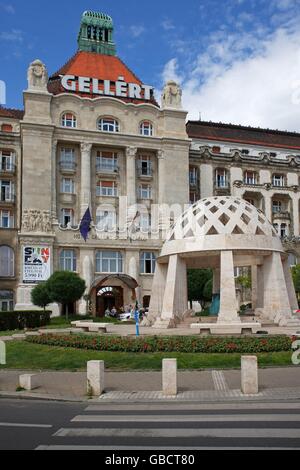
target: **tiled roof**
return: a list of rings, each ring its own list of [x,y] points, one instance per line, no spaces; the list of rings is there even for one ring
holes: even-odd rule
[[[100,79],[98,80],[109,80],[112,82],[116,82],[120,76],[124,77],[125,82],[130,83],[134,83],[142,85],[141,81],[118,57],[95,53],[94,52],[78,51],[63,67],[50,77],[48,87],[49,92],[56,95],[66,92],[60,82],[59,75],[68,75],[81,76]],[[140,103],[144,100],[135,100],[123,98],[122,101]],[[82,96],[87,96],[85,93],[73,92]],[[88,97],[99,98],[99,95],[91,95]],[[158,106],[153,97],[151,102]]]
[[[0,106],[0,117],[4,117],[11,118],[15,119],[22,120],[24,116],[24,111],[15,109],[4,108]]]
[[[261,145],[270,147],[300,149],[300,133],[276,130],[248,127],[236,125],[202,121],[189,121],[187,124],[187,132],[190,138],[199,139],[205,139],[215,141],[227,141],[233,143],[237,143],[253,145]]]

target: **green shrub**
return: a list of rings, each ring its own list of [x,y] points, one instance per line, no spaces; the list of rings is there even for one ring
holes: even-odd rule
[[[206,353],[251,353],[287,351],[291,350],[292,338],[285,336],[253,337],[221,337],[181,336],[159,337],[155,336],[135,338],[131,337],[107,336],[100,336],[79,334],[59,336],[59,335],[50,334],[37,337],[30,337],[26,340],[32,343],[68,348],[73,348],[89,350],[119,352],[142,352],[146,353],[161,352]]]
[[[7,331],[22,330],[26,328],[36,328],[48,325],[50,322],[50,317],[52,312],[48,311],[20,311],[4,312],[0,311],[0,331]]]

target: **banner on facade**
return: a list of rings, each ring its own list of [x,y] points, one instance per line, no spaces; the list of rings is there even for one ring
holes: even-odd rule
[[[51,265],[50,248],[48,247],[30,246],[32,247],[24,247],[23,252],[23,282],[26,284],[36,284],[40,282],[43,282],[48,280],[51,274]]]

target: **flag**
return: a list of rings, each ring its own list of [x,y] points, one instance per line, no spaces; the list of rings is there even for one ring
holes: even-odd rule
[[[91,216],[90,209],[88,208],[82,219],[80,226],[80,232],[86,243],[88,236],[89,231],[90,233],[91,227],[92,218]]]

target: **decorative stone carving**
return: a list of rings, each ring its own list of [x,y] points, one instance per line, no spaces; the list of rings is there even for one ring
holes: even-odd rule
[[[48,78],[48,74],[45,65],[38,59],[33,62],[30,65],[28,69],[28,90],[36,90],[47,91]]]
[[[130,146],[132,147],[127,147],[126,150],[126,154],[127,158],[136,158],[137,150],[137,149],[138,148]]]
[[[32,209],[29,210],[25,210],[23,214],[22,231],[26,233],[36,232],[43,233],[52,233],[52,225],[50,211],[43,211]]]
[[[172,81],[168,81],[164,88],[162,96],[162,107],[165,108],[169,108],[182,109],[182,92],[181,88],[175,81],[171,80]]]

